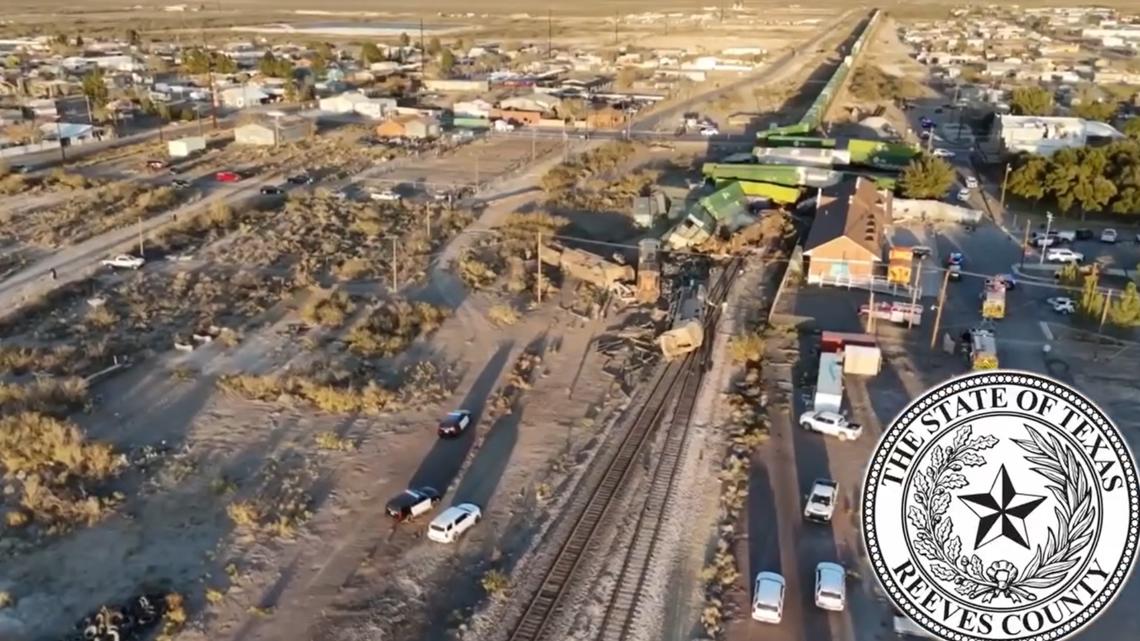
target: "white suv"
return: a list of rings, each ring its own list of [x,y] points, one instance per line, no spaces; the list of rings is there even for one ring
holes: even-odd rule
[[[837,482],[827,479],[816,479],[805,503],[804,514],[804,519],[818,522],[827,523],[832,520],[837,494]]]
[[[858,438],[862,431],[861,425],[849,422],[845,417],[835,412],[827,411],[817,411],[813,410],[804,413],[800,418],[800,424],[802,428],[828,435],[835,436],[841,440],[854,440]]]
[[[430,524],[428,530],[428,538],[434,541],[442,543],[453,543],[465,532],[481,520],[481,511],[479,507],[470,503],[462,503],[449,508],[435,518]]]
[[[756,577],[752,610],[752,618],[757,621],[776,624],[781,623],[782,617],[786,582],[780,574],[772,572],[760,572]]]
[[[845,586],[846,572],[842,566],[836,563],[828,562],[820,562],[817,566],[815,577],[815,603],[819,608],[832,611],[843,611],[845,607]]]

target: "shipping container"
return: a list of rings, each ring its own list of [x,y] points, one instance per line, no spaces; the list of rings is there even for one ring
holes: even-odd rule
[[[842,406],[843,394],[843,353],[823,353],[820,357],[819,370],[815,394],[812,407],[817,411],[826,411],[839,412]]]
[[[170,157],[177,158],[184,158],[205,150],[206,146],[206,139],[201,136],[197,136],[168,141],[168,153]]]

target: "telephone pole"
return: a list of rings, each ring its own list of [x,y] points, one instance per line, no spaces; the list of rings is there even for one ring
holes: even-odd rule
[[[424,23],[422,17],[419,21],[420,41],[420,66],[421,78],[425,71],[425,65],[427,52],[424,42]]]
[[[398,238],[394,236],[391,238],[392,242],[392,294],[394,295],[398,290],[398,274],[397,251]]]
[[[934,350],[939,333],[942,314],[944,309],[947,290],[950,274],[950,269],[944,271],[944,276],[939,295],[935,320],[930,343],[930,348]]]
[[[144,259],[144,246],[143,223],[143,219],[142,214],[140,211],[137,221],[137,228],[139,247],[139,257]]]
[[[547,48],[547,59],[550,59],[552,56],[552,11],[548,7],[547,24],[548,29]]]
[[[542,303],[542,234],[540,230],[536,234],[536,256],[537,260],[536,271],[536,277],[535,294],[537,303]]]
[[[922,272],[923,257],[920,257],[918,263],[918,269],[914,281],[912,285],[911,310],[908,314],[908,329],[913,329],[914,315],[913,313],[914,307],[917,303],[917,299]],[[947,275],[949,275],[949,270],[947,270]]]
[[[1027,250],[1029,241],[1030,229],[1031,222],[1028,220],[1026,220],[1025,230],[1021,250],[1021,267],[1024,267]]]
[[[1008,180],[1011,169],[1010,163],[1006,163],[1004,173],[1002,184],[1000,202],[1003,212],[1005,208],[1006,192]]]

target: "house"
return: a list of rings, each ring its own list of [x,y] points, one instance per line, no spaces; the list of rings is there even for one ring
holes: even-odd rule
[[[263,146],[273,146],[298,142],[312,135],[314,131],[313,121],[299,117],[287,117],[273,118],[265,117],[234,128],[234,143]]]
[[[324,112],[344,114],[355,113],[370,118],[378,120],[396,109],[396,99],[388,98],[372,98],[358,92],[346,92],[338,95],[319,99],[319,109]]]
[[[1011,154],[1022,152],[1046,155],[1050,155],[1060,149],[1082,147],[1097,139],[1110,139],[1124,137],[1121,133],[1109,125],[1072,117],[1048,117],[1003,115],[998,117],[993,128],[993,135],[1000,143],[1003,152]]]
[[[241,109],[262,104],[269,100],[270,94],[264,91],[257,85],[243,85],[225,89],[220,92],[220,100],[221,104],[227,107]]]
[[[543,112],[539,111],[514,109],[508,109],[499,108],[491,110],[490,117],[494,119],[504,120],[513,124],[530,125],[528,126],[538,125],[543,118]]]
[[[554,113],[558,108],[561,101],[557,98],[550,95],[538,93],[532,93],[532,94],[504,99],[499,102],[499,106],[500,110],[546,113]]]
[[[419,115],[399,115],[390,118],[378,125],[375,130],[376,136],[380,138],[395,138],[426,139],[437,138],[440,134],[440,124],[435,118]]]
[[[452,106],[452,110],[455,115],[462,116],[480,118],[489,118],[494,107],[491,103],[477,98],[473,100],[456,102]]]
[[[814,219],[805,242],[803,255],[809,260],[806,272],[809,283],[867,284],[873,280],[876,263],[882,262],[884,230],[891,220],[892,198],[890,192],[879,189],[873,181],[860,177],[821,190]]]

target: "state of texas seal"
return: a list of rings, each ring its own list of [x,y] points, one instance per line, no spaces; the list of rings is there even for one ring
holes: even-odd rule
[[[863,533],[868,557],[885,592],[900,611],[936,637],[950,641],[1055,641],[1076,633],[1107,608],[1128,578],[1135,559],[1138,536],[1138,489],[1136,464],[1120,433],[1102,410],[1076,390],[1049,378],[1021,371],[987,371],[952,379],[911,402],[886,430],[870,461],[864,484],[862,504]]]

